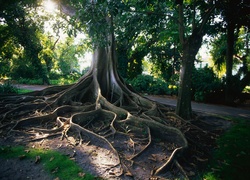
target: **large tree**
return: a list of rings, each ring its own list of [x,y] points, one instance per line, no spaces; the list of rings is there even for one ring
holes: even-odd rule
[[[123,175],[134,176],[136,179],[142,176],[147,177],[159,175],[169,177],[173,177],[169,173],[173,164],[186,176],[186,173],[178,162],[178,156],[187,146],[187,141],[185,137],[191,135],[196,132],[204,133],[199,129],[183,119],[177,116],[166,107],[155,103],[137,94],[126,85],[120,77],[117,71],[117,62],[114,26],[114,20],[118,15],[117,6],[126,6],[130,9],[129,4],[115,1],[72,1],[71,4],[61,4],[61,9],[69,15],[75,15],[75,22],[86,26],[87,31],[92,39],[94,51],[93,60],[90,70],[73,85],[54,87],[19,96],[9,96],[1,97],[0,105],[1,119],[1,133],[12,133],[18,131],[26,132],[25,141],[30,140],[36,140],[60,134],[69,140],[77,139],[81,142],[86,139],[90,140],[92,144],[108,150],[112,154],[107,169],[116,169],[113,175],[119,176]],[[142,174],[133,172],[137,168],[141,168]],[[152,164],[151,169],[144,169],[148,164]],[[156,152],[160,159],[156,158],[153,152]],[[131,166],[132,161],[139,162]],[[192,144],[197,144],[191,140]],[[151,161],[152,157],[156,159]]]

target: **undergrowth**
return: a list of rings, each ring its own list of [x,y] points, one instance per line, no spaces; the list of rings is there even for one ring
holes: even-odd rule
[[[249,120],[241,119],[231,119],[236,123],[232,128],[219,138],[217,142],[219,148],[215,151],[214,156],[209,166],[209,171],[204,175],[204,179],[209,180],[218,180],[222,179],[231,180],[236,180],[234,179],[241,180],[250,179],[250,171],[249,173],[250,165],[250,124]]]
[[[89,180],[96,179],[95,177],[88,173],[83,172],[83,171],[74,161],[69,159],[70,158],[65,155],[63,155],[58,152],[50,150],[37,149],[31,148],[26,148],[22,146],[17,146],[13,147],[0,147],[0,157],[5,159],[16,158],[18,162],[19,161],[23,159],[34,159],[35,163],[35,159],[39,156],[40,161],[38,162],[43,164],[45,170],[51,174],[51,175],[60,179],[61,180],[67,180],[71,179],[78,180]]]
[[[0,93],[5,94],[13,94],[14,92],[14,94],[18,92],[18,89],[12,85],[10,81],[7,81],[2,84],[0,84]]]

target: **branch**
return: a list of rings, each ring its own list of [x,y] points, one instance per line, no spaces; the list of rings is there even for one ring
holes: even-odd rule
[[[75,8],[74,8],[71,6],[67,4],[66,5],[66,1],[62,2],[62,0],[59,0],[58,3],[58,4],[60,11],[67,15],[71,17],[76,15],[76,11]]]
[[[184,33],[184,27],[183,12],[183,2],[181,5],[180,3],[178,7],[179,9],[179,36],[180,42],[183,47],[184,44],[184,38],[185,40]]]
[[[202,30],[203,30],[205,25],[209,19],[209,18],[211,14],[215,8],[215,5],[214,5],[209,9],[208,10],[203,19],[199,29],[198,34],[201,34]]]
[[[51,49],[54,50],[56,45],[60,38],[60,37],[59,35],[56,41],[55,41]]]

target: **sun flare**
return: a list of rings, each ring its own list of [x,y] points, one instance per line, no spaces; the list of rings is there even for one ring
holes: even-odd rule
[[[46,11],[50,12],[54,12],[55,11],[57,7],[56,3],[51,0],[44,0],[43,5]]]

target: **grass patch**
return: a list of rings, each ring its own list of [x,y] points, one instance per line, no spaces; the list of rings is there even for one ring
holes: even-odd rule
[[[226,180],[243,179],[250,179],[250,171],[249,173],[250,165],[250,121],[245,119],[230,119],[236,122],[234,126],[222,136],[218,139],[217,143],[219,148],[215,151],[214,156],[210,163],[208,172],[204,174],[204,179],[209,180],[228,179]]]
[[[24,93],[34,92],[32,90],[24,89],[18,89],[18,94],[26,94]]]
[[[0,147],[0,157],[7,159],[14,158],[18,158],[19,161],[20,157],[25,158],[33,159],[35,160],[37,156],[40,156],[40,162],[38,163],[42,163],[44,167],[47,172],[51,173],[52,176],[57,177],[61,180],[66,180],[70,179],[79,180],[91,180],[96,179],[95,177],[88,173],[83,172],[81,168],[75,162],[71,160],[65,155],[63,155],[58,152],[50,150],[36,149],[30,148],[26,148],[22,146],[17,146],[13,147]]]

